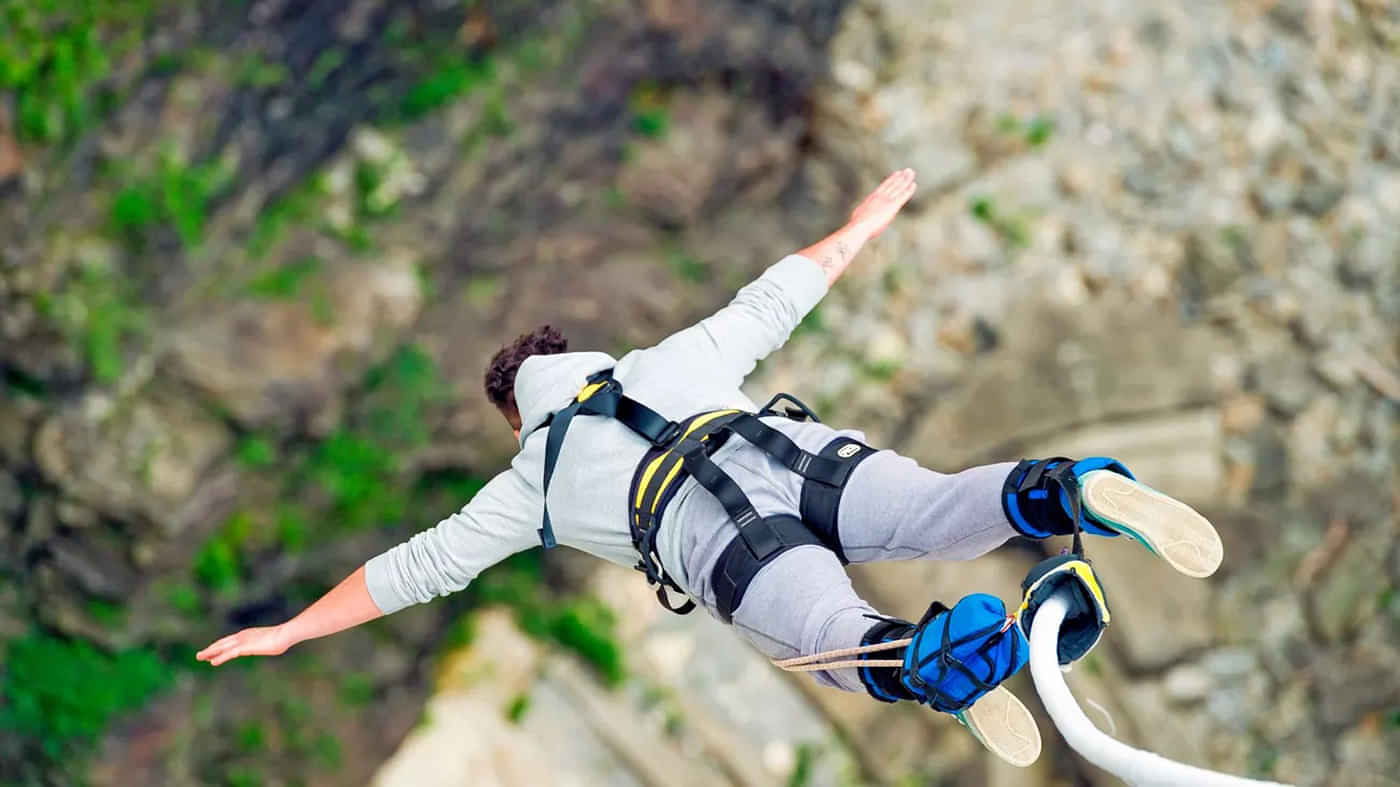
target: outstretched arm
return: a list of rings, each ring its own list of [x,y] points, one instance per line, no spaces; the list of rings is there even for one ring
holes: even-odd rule
[[[277,626],[249,628],[220,639],[195,655],[199,659],[217,666],[239,656],[277,656],[300,642],[333,634],[418,603],[461,590],[485,568],[536,543],[533,537],[541,506],[538,492],[514,466],[492,478],[461,510],[366,563],[297,616]]]
[[[881,233],[916,190],[915,174],[912,169],[903,169],[891,174],[854,209],[847,224],[826,238],[798,252],[798,254],[814,261],[824,270],[828,286],[834,284],[864,244]]]
[[[794,328],[825,294],[828,287],[838,279],[863,245],[882,232],[913,194],[916,186],[914,170],[906,169],[891,174],[853,210],[847,224],[828,237],[774,264],[760,278],[741,289],[728,305],[703,321],[672,336],[644,352],[672,373],[681,368],[702,370],[708,379],[741,385],[756,363],[786,342]]]
[[[365,567],[361,566],[330,591],[294,618],[277,626],[248,628],[220,639],[196,654],[197,659],[218,666],[234,658],[255,655],[279,655],[299,642],[328,635],[365,623],[383,615],[369,594],[365,577]]]

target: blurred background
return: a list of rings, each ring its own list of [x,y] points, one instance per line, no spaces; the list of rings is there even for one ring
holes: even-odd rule
[[[855,200],[895,167],[917,168],[921,194],[749,383],[753,399],[790,389],[833,421],[943,471],[1030,455],[1107,453],[1212,517],[1227,544],[1225,566],[1208,581],[1185,580],[1127,543],[1092,543],[1115,613],[1106,641],[1069,676],[1097,724],[1129,741],[1193,763],[1307,785],[1400,785],[1400,418],[1400,5],[1392,0],[811,0],[342,1],[0,0],[0,783],[11,785],[911,785],[1114,785],[1068,750],[1041,715],[1046,752],[1029,771],[1000,766],[948,718],[832,691],[776,671],[715,620],[662,612],[637,574],[575,553],[517,555],[459,594],[294,650],[213,670],[193,661],[193,650],[238,627],[282,622],[370,557],[454,511],[512,456],[512,437],[479,390],[485,362],[501,342],[546,321],[563,328],[578,350],[648,346],[710,312],[774,260],[837,227]],[[917,617],[929,600],[984,590],[1012,602],[1025,569],[1057,544],[1015,543],[973,563],[899,563],[853,570],[861,591],[888,613]],[[1026,674],[1011,686],[1039,712]]]

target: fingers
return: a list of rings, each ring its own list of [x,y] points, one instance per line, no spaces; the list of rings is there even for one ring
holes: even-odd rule
[[[889,196],[893,196],[911,188],[914,184],[916,175],[913,169],[905,168],[892,173],[885,179],[877,190]]]
[[[221,638],[196,654],[197,660],[209,662],[213,666],[218,666],[234,658],[245,655],[245,632],[240,632]]]

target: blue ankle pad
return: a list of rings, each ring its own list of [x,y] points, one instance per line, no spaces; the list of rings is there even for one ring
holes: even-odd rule
[[[1077,461],[1059,457],[1039,460],[1023,460],[1010,472],[1002,490],[1003,510],[1012,526],[1022,535],[1036,539],[1068,534],[1072,525],[1072,510],[1067,492],[1058,488],[1059,511],[1055,511],[1052,503],[1047,509],[1050,492],[1060,484],[1045,477],[1048,472],[1066,462],[1073,462],[1072,469],[1076,479],[1093,470],[1108,470],[1134,479],[1132,473],[1120,461],[1107,457],[1093,457]],[[1083,514],[1083,532],[1108,538],[1117,535],[1110,524],[1097,519],[1087,509]],[[1062,511],[1065,519],[1061,521],[1058,516]]]
[[[1098,470],[1108,470],[1125,476],[1131,479],[1135,478],[1125,465],[1115,459],[1108,457],[1090,457],[1077,462],[1072,466],[1075,477],[1081,479],[1088,472]],[[1084,533],[1105,537],[1113,537],[1118,535],[1117,531],[1112,529],[1110,524],[1096,518],[1086,507],[1083,512],[1082,528]],[[1072,510],[1067,493],[1061,488],[1060,493],[1060,503],[1067,516],[1072,516]]]

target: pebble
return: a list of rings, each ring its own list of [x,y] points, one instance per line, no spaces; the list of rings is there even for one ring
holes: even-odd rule
[[[1169,701],[1175,704],[1188,704],[1198,702],[1206,697],[1211,690],[1213,683],[1211,676],[1204,668],[1196,664],[1183,664],[1172,668],[1165,676],[1163,686]]]

